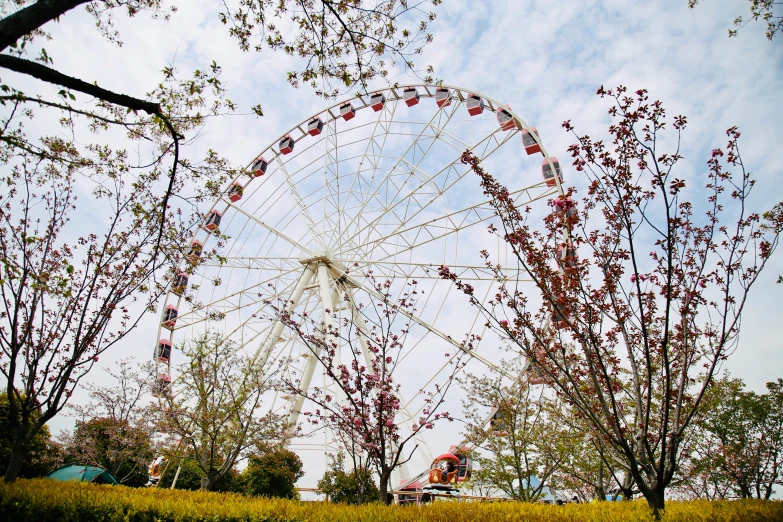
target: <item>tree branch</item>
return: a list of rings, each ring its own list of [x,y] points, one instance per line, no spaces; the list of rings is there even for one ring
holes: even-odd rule
[[[40,0],[35,3],[24,8],[0,20],[0,52],[22,37],[34,31],[50,21],[54,20],[68,11],[82,4],[90,2],[92,0]]]
[[[40,80],[90,95],[110,103],[126,107],[133,110],[140,110],[152,115],[162,116],[162,110],[159,104],[143,100],[126,95],[107,90],[74,77],[68,76],[46,66],[27,60],[8,55],[0,55],[0,67],[32,76]]]

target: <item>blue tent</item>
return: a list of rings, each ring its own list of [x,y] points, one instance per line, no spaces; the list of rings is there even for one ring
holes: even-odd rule
[[[107,484],[118,485],[119,483],[115,477],[108,471],[101,467],[78,465],[66,465],[49,474],[46,478],[63,481],[71,481],[90,482],[98,484]]]

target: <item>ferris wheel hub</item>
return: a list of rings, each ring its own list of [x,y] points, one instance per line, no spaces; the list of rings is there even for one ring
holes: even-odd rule
[[[328,254],[324,252],[314,256],[307,258],[298,260],[303,265],[316,264],[325,264],[327,265],[332,264]]]

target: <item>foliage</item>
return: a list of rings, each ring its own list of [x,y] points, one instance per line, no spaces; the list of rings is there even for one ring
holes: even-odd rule
[[[728,129],[728,148],[712,151],[704,188],[692,193],[685,188],[692,183],[677,174],[685,116],[673,118],[672,152],[661,148],[669,127],[662,103],[649,101],[647,91],[639,90],[631,96],[623,86],[613,90],[599,89],[598,94],[613,101],[608,113],[613,119],[608,142],[574,134],[579,142],[569,147],[576,170],[589,180],[580,212],[571,204],[554,205],[539,231],[530,227],[528,209],[518,208],[507,190],[480,166],[478,159],[467,150],[462,159],[474,169],[499,216],[500,228],[491,223],[490,232],[505,240],[513,252],[513,263],[530,275],[542,298],[541,306],[531,307],[527,297],[483,251],[488,268],[494,271],[499,289],[494,298],[484,303],[473,296],[473,287],[459,280],[446,266],[440,275],[453,281],[484,314],[490,327],[532,362],[551,387],[566,401],[596,436],[602,438],[623,461],[640,491],[656,511],[662,509],[665,491],[677,471],[681,445],[716,369],[736,349],[743,310],[749,291],[778,245],[783,219],[763,225],[762,216],[752,211],[749,197],[754,184],[740,157],[737,128]],[[687,197],[701,195],[701,201],[691,202]],[[562,125],[569,131],[574,129],[568,121]]]
[[[44,476],[58,467],[62,461],[62,457],[59,446],[51,440],[48,426],[44,425],[40,431],[33,437],[21,466],[19,476],[26,478],[35,478]],[[0,392],[0,469],[6,469],[10,460],[14,442],[8,417],[10,413],[7,394]]]
[[[327,497],[331,502],[358,505],[370,502],[377,502],[381,498],[377,487],[370,474],[366,468],[354,469],[348,472],[345,471],[345,456],[341,452],[336,455],[330,455],[330,461],[329,468],[318,482],[317,486]]]
[[[366,470],[372,468],[377,473],[381,498],[389,502],[389,483],[393,470],[408,461],[413,450],[406,456],[407,446],[419,430],[432,428],[435,422],[451,418],[448,412],[440,410],[456,373],[461,366],[461,353],[450,361],[452,372],[442,383],[435,383],[431,390],[420,390],[425,402],[418,419],[411,419],[412,431],[405,435],[399,428],[400,417],[404,415],[400,398],[400,386],[394,379],[403,347],[413,326],[411,316],[420,294],[415,280],[408,283],[394,300],[391,280],[377,281],[370,272],[366,276],[370,282],[370,303],[354,303],[353,287],[347,285],[338,287],[342,300],[351,311],[349,317],[340,318],[338,314],[327,309],[322,321],[317,321],[304,312],[300,315],[281,305],[281,320],[308,348],[310,357],[322,365],[326,375],[336,388],[336,393],[327,389],[311,388],[307,379],[284,381],[291,392],[299,397],[292,411],[300,411],[305,398],[314,403],[314,410],[303,412],[313,425],[329,427],[338,438],[352,460],[353,469]],[[360,479],[357,486],[361,497],[364,481]],[[347,354],[348,361],[342,362],[343,354]],[[345,274],[346,281],[350,281],[350,274]]]
[[[141,404],[142,397],[149,392],[148,378],[133,368],[132,358],[120,361],[118,370],[104,369],[116,386],[106,387],[87,385],[91,400],[86,406],[75,405],[71,407],[80,416],[73,434],[66,432],[59,438],[66,454],[65,461],[69,462],[101,466],[111,472],[121,484],[138,487],[146,485],[148,478],[147,467],[155,457],[156,448],[154,441],[153,425],[150,421],[149,409]]]
[[[298,499],[298,493],[295,486],[296,481],[304,476],[303,463],[297,454],[284,448],[272,448],[258,455],[254,455],[249,458],[247,467],[241,472],[239,490],[247,495],[294,499]]]
[[[290,85],[310,84],[321,96],[336,96],[343,88],[357,85],[365,89],[370,81],[377,78],[387,79],[393,67],[399,66],[419,76],[423,72],[427,83],[433,82],[431,67],[417,69],[412,57],[422,53],[423,47],[433,41],[433,35],[427,32],[427,25],[435,19],[435,12],[426,12],[421,8],[426,4],[439,5],[443,0],[417,1],[383,0],[371,2],[326,0],[305,2],[258,0],[240,0],[236,9],[227,7],[220,14],[221,21],[228,26],[230,35],[236,39],[241,49],[259,52],[265,47],[302,58],[303,68],[298,71],[287,72]],[[286,34],[284,29],[290,23],[300,30],[293,34]],[[401,26],[401,20],[405,20],[411,27]]]
[[[234,468],[238,461],[248,456],[249,449],[255,446],[262,446],[268,441],[277,439],[283,431],[281,417],[271,413],[259,417],[263,395],[269,388],[270,372],[264,373],[258,361],[238,355],[235,347],[216,333],[207,332],[181,346],[186,362],[179,367],[179,376],[171,389],[163,393],[163,408],[157,411],[157,420],[161,431],[174,435],[180,442],[178,448],[168,453],[173,456],[194,458],[202,472],[202,489],[212,490],[220,479]]]
[[[19,480],[14,483],[0,483],[0,519],[24,522],[55,520],[62,522],[123,522],[129,520],[141,522],[165,521],[176,522],[232,522],[261,521],[290,522],[306,520],[310,522],[474,522],[494,520],[524,520],[530,522],[649,522],[654,519],[645,502],[619,502],[554,506],[510,502],[496,503],[472,502],[437,502],[427,507],[388,506],[378,503],[355,506],[317,502],[300,502],[281,499],[255,498],[232,494],[180,491],[163,489],[102,486],[82,483],[39,480]],[[688,502],[669,502],[663,519],[667,522],[706,520],[713,522],[733,522],[738,521],[771,522],[783,519],[783,503],[754,500],[727,502],[692,501]]]
[[[198,165],[190,165],[187,176],[166,179],[165,159],[179,154],[179,147],[171,144],[160,119],[138,117],[135,113],[100,101],[78,106],[64,89],[55,100],[30,97],[4,83],[0,102],[3,106],[0,161],[6,173],[0,203],[0,288],[4,309],[0,322],[0,364],[14,421],[10,427],[15,440],[14,454],[21,458],[38,430],[64,408],[75,388],[98,361],[100,356],[132,331],[148,308],[152,308],[166,289],[168,269],[180,259],[191,225],[199,220],[195,206],[206,197],[214,197],[227,165],[213,153]],[[202,126],[206,115],[224,112],[218,66],[207,72],[198,72],[192,80],[179,81],[171,70],[151,95],[165,101],[170,125],[180,134]],[[42,125],[54,121],[64,129],[33,139],[26,134],[29,121],[33,118]],[[106,145],[113,139],[112,129],[127,131],[138,155]],[[165,213],[167,186],[182,194],[182,214]],[[8,480],[15,478],[20,462],[11,458],[5,474]],[[89,210],[76,201],[80,190],[88,193]],[[195,190],[184,191],[186,179],[202,179]],[[85,145],[78,136],[81,130],[92,135]],[[2,59],[24,60],[1,54]]]
[[[705,397],[705,408],[696,420],[692,443],[689,448],[690,457],[683,465],[684,482],[678,486],[678,492],[683,496],[693,498],[719,499],[740,497],[769,499],[774,491],[774,486],[783,484],[783,473],[780,468],[783,457],[783,378],[767,384],[767,394],[758,395],[751,391],[745,391],[743,380],[731,378],[727,375],[711,384]]]
[[[148,480],[147,465],[154,457],[149,433],[126,423],[119,423],[110,418],[92,418],[85,422],[78,422],[74,434],[69,439],[64,448],[64,463],[88,464],[102,467],[110,471],[121,484],[134,487],[144,486]]]
[[[639,491],[634,488],[632,477],[624,465],[623,459],[618,457],[611,446],[607,445],[601,438],[593,435],[588,426],[578,418],[567,404],[559,403],[560,411],[553,414],[552,422],[559,425],[562,434],[556,449],[559,459],[550,479],[550,487],[560,495],[569,498],[576,498],[584,503],[593,500],[603,501],[608,498],[617,499],[621,493],[624,498],[632,498]]]
[[[752,21],[756,22],[761,21],[766,23],[766,36],[768,40],[772,40],[777,34],[783,32],[783,15],[778,10],[781,3],[775,0],[747,0],[749,3],[750,16],[748,20],[738,15],[733,22],[735,29],[728,29],[729,37],[736,37],[739,31]],[[688,0],[688,7],[693,8],[701,1],[699,0]]]
[[[177,477],[176,484],[174,489],[196,491],[202,489],[202,480],[204,474],[195,458],[183,458],[181,459],[172,459],[162,475],[157,486],[158,489],[170,489],[176,475]],[[232,468],[218,479],[214,484],[211,491],[220,492],[238,492],[241,485],[239,474],[236,470]],[[179,475],[177,476],[177,471],[179,467]]]
[[[514,499],[526,502],[535,502],[543,496],[550,477],[557,468],[562,457],[558,448],[564,435],[557,422],[553,422],[553,406],[543,393],[542,387],[538,386],[535,391],[527,384],[520,381],[504,384],[501,376],[478,376],[469,374],[462,381],[469,401],[463,401],[464,417],[467,423],[464,440],[477,446],[477,451],[472,454],[478,468],[474,473],[474,480],[483,485],[488,485]],[[486,409],[498,409],[496,420],[492,425],[483,425]],[[521,366],[518,361],[504,364],[508,372],[522,374]]]

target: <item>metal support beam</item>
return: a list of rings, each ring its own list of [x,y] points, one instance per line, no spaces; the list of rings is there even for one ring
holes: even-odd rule
[[[260,358],[260,363],[263,368],[266,363],[285,326],[281,320],[277,318],[270,332],[256,353],[255,358]],[[306,264],[304,269],[289,299],[284,306],[284,310],[289,313],[295,309],[299,302],[304,292],[305,288],[312,278],[315,272],[312,264]]]

